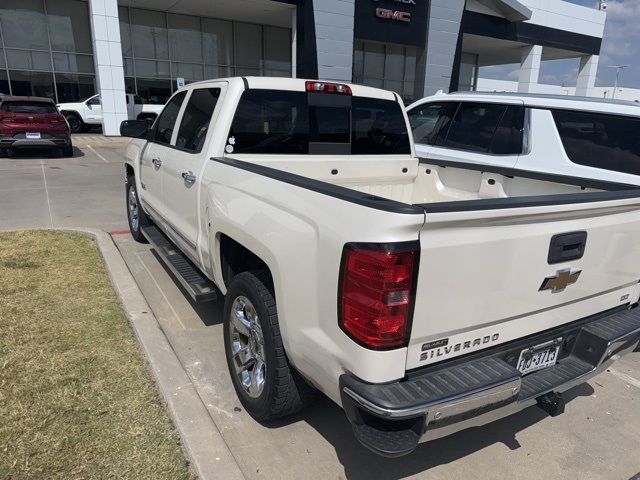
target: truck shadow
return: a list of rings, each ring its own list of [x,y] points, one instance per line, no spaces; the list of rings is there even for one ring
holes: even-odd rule
[[[515,436],[520,432],[544,419],[548,415],[535,406],[524,410],[519,413],[484,426],[472,428],[441,439],[419,445],[412,454],[398,458],[384,458],[372,453],[360,444],[353,435],[351,426],[341,409],[326,397],[322,397],[316,406],[292,421],[301,420],[306,422],[322,435],[335,449],[337,457],[344,468],[346,479],[400,479],[426,471],[438,466],[453,462],[496,443],[502,443],[513,451],[521,447]],[[582,384],[566,392],[563,396],[567,404],[579,397],[592,395],[594,391],[590,385]]]

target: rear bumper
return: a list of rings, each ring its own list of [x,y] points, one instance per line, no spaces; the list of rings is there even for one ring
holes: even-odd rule
[[[31,139],[8,137],[0,137],[0,148],[10,148],[14,149],[29,148],[61,148],[70,145],[71,141],[70,137],[52,137],[39,139]]]
[[[404,380],[387,384],[368,384],[349,374],[341,375],[340,388],[343,407],[353,427],[354,434],[362,444],[376,453],[387,456],[398,456],[410,453],[419,443],[442,437],[467,428],[486,424],[537,404],[549,411],[561,413],[563,405],[560,394],[600,373],[622,356],[634,350],[640,342],[640,308],[626,309],[602,313],[574,323],[504,345],[408,373]],[[558,339],[562,338],[558,361],[555,366],[522,376],[515,366],[522,349]],[[548,410],[549,398],[561,402],[560,409]]]

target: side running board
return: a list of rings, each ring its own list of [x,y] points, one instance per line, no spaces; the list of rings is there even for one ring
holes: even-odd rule
[[[166,265],[173,275],[196,303],[201,303],[213,301],[217,299],[217,289],[213,283],[205,277],[167,237],[156,226],[141,227],[141,231],[150,244]]]

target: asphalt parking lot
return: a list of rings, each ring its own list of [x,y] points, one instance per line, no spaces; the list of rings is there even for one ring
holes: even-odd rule
[[[123,159],[125,140],[118,138],[107,138],[98,133],[73,135],[74,153],[73,158],[62,158],[57,151],[39,150],[18,151],[9,158],[0,159],[0,229],[92,227],[110,231],[127,228],[126,213],[124,209]]]
[[[240,406],[228,376],[222,337],[222,301],[202,306],[193,305],[147,245],[138,244],[122,231],[126,226],[122,172],[123,142],[94,135],[81,135],[74,139],[78,154],[73,159],[37,157],[32,154],[0,160],[0,229],[79,227],[99,228],[111,232],[116,244],[183,367],[246,478],[321,479],[419,478],[450,479],[466,478],[545,479],[630,479],[640,471],[640,354],[636,353],[615,364],[613,369],[568,392],[566,413],[552,419],[535,407],[490,425],[470,430],[421,446],[411,455],[397,459],[385,459],[372,454],[358,444],[342,411],[329,400],[323,399],[303,414],[274,425],[263,426],[253,421]]]

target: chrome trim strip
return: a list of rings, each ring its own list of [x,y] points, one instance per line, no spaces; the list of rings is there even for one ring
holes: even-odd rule
[[[450,397],[438,403],[428,402],[415,407],[403,409],[388,409],[375,404],[355,392],[348,387],[344,387],[343,391],[360,405],[376,415],[388,418],[397,418],[408,417],[425,414],[430,410],[438,410],[441,414],[438,419],[470,411],[482,406],[505,401],[511,398],[516,401],[521,385],[521,376],[514,376],[503,382],[486,386],[480,389],[455,396]],[[442,417],[443,411],[448,413]]]

